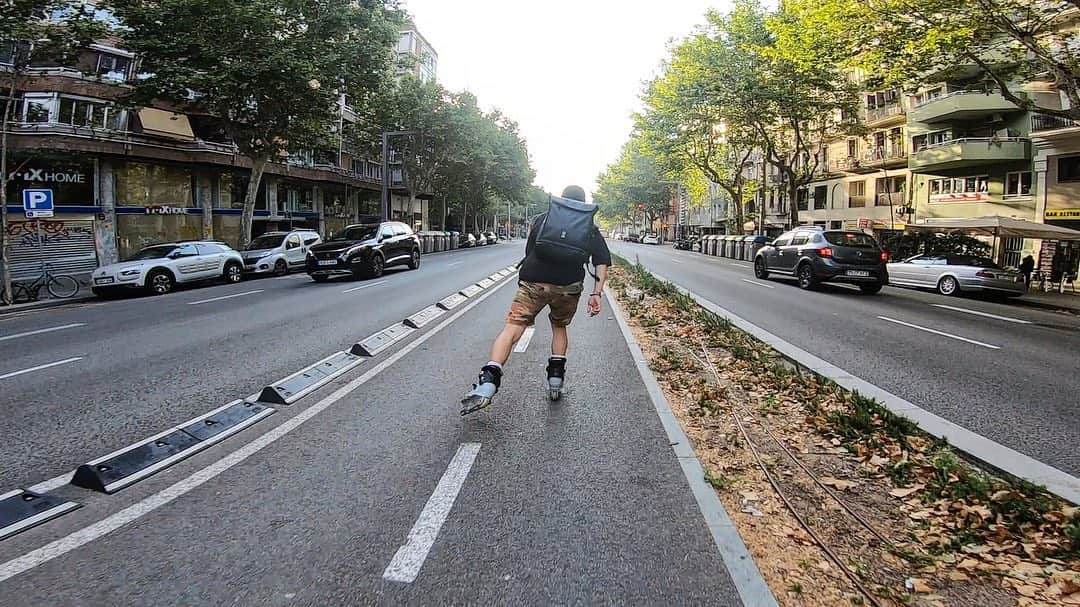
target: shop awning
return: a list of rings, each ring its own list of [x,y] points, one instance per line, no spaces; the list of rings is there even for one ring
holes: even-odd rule
[[[186,140],[191,141],[195,139],[188,117],[184,114],[180,114],[151,108],[141,108],[138,113],[139,120],[145,134]]]
[[[1080,240],[1080,231],[1057,226],[1002,216],[988,216],[968,219],[945,220],[924,224],[910,224],[906,226],[907,231],[916,231],[936,233],[947,232],[960,232],[973,235],[994,236],[1007,238],[1011,237],[1053,240]]]

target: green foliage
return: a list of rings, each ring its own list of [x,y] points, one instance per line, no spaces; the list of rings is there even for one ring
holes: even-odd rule
[[[607,167],[598,179],[598,189],[594,195],[594,200],[600,207],[599,214],[604,218],[620,221],[639,221],[643,216],[649,226],[671,209],[672,191],[669,186],[660,182],[665,180],[663,170],[654,156],[649,154],[643,140],[634,136],[624,146],[618,161]]]

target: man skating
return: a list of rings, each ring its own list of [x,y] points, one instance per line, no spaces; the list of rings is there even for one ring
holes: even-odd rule
[[[584,289],[586,262],[596,267],[595,284],[588,297],[588,314],[593,317],[600,313],[602,294],[611,260],[606,243],[592,219],[597,207],[585,202],[585,191],[577,186],[568,186],[559,198],[553,198],[548,212],[536,219],[530,231],[526,246],[526,256],[520,267],[519,285],[503,329],[493,344],[489,361],[481,369],[477,383],[462,401],[462,416],[489,406],[501,383],[503,368],[513,348],[527,327],[532,326],[538,313],[547,306],[552,330],[551,356],[546,367],[550,397],[556,401],[562,393],[568,347],[568,327],[574,316]]]

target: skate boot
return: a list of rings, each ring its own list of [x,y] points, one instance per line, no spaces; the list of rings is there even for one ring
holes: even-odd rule
[[[501,383],[502,371],[500,367],[490,364],[482,367],[477,383],[473,384],[473,388],[461,402],[462,406],[461,415],[466,415],[480,410],[489,406],[498,390]]]
[[[549,398],[552,402],[560,400],[564,388],[565,370],[566,359],[563,357],[550,357],[546,368],[549,393]]]

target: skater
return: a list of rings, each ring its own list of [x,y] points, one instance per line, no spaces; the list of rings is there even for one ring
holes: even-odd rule
[[[553,197],[548,212],[536,218],[531,228],[526,245],[526,255],[520,264],[519,285],[503,329],[493,344],[489,361],[481,369],[478,381],[462,401],[462,416],[489,406],[501,383],[504,364],[526,328],[533,325],[537,315],[547,306],[552,330],[551,356],[546,367],[549,395],[552,400],[558,400],[562,393],[568,349],[568,326],[574,316],[584,289],[586,263],[590,261],[595,268],[595,283],[588,296],[588,314],[595,317],[600,312],[602,294],[611,261],[610,253],[602,236],[592,221],[597,206],[585,202],[585,191],[577,186],[568,186],[559,198]]]

